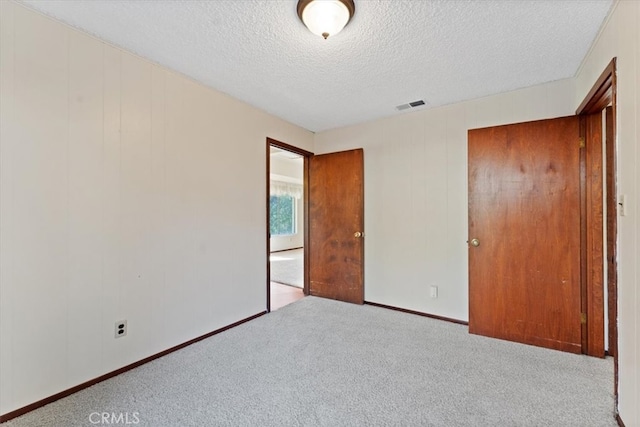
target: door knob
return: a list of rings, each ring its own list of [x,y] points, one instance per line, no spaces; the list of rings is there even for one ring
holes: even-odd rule
[[[476,238],[475,238],[470,241],[471,246],[478,247],[480,244],[479,240]]]
[[[355,232],[354,235],[354,237],[359,238],[363,237],[364,235],[364,233],[360,232]]]

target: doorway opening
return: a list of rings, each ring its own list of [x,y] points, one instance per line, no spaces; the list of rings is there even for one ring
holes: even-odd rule
[[[589,176],[598,177],[598,185],[587,185],[586,200],[587,219],[592,218],[591,224],[587,223],[588,241],[597,243],[597,250],[592,249],[594,245],[586,247],[588,269],[584,286],[587,296],[598,295],[602,296],[595,307],[586,299],[587,319],[586,323],[587,331],[597,331],[606,337],[604,348],[606,354],[614,357],[614,390],[616,414],[618,401],[618,344],[617,315],[618,292],[617,279],[617,217],[624,214],[624,209],[619,209],[617,189],[616,143],[617,86],[616,59],[613,57],[576,111],[583,121],[584,136],[587,147],[585,155],[592,159],[593,166]],[[604,312],[601,316],[590,316],[590,310],[597,313]],[[586,336],[588,349],[590,346],[591,332]]]
[[[308,246],[308,191],[307,186],[308,158],[313,154],[267,137],[267,307],[267,311],[276,310],[300,299],[308,293],[308,258],[306,254]]]

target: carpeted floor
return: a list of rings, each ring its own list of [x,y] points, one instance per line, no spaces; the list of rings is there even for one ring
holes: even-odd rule
[[[295,250],[282,251],[273,253],[270,255],[271,267],[270,272],[272,281],[300,288],[303,288],[303,280],[304,264],[303,266],[304,253],[304,249],[293,249]]]
[[[581,427],[616,426],[613,416],[613,361],[565,353],[471,335],[464,326],[366,305],[360,306],[312,297],[307,297],[277,311],[215,336],[8,422],[3,427],[34,426],[91,426],[90,415],[95,412],[126,414],[140,426],[543,426]]]

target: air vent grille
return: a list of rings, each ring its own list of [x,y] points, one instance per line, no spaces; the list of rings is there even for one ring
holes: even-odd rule
[[[416,101],[415,101],[404,104],[399,105],[395,107],[398,111],[401,111],[406,110],[412,108],[416,108],[427,104],[425,102],[424,100],[418,100]]]

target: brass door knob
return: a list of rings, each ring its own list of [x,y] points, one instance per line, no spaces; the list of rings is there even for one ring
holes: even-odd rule
[[[481,244],[480,243],[478,239],[475,238],[471,240],[470,243],[472,246],[477,247]]]
[[[355,232],[354,235],[354,237],[359,238],[363,237],[364,235],[364,233],[360,232]]]

